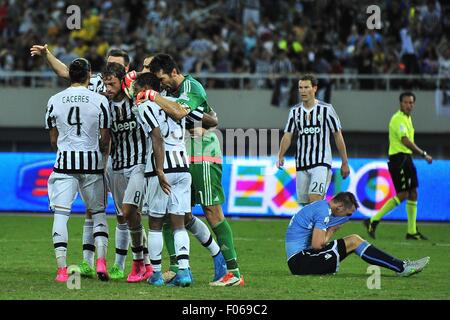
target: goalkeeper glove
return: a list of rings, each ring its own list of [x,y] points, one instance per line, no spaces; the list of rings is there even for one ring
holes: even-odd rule
[[[151,90],[146,90],[138,93],[138,94],[136,97],[136,104],[139,104],[147,100],[154,101],[157,94],[157,91]]]
[[[122,89],[129,98],[132,99],[133,97],[134,92],[133,91],[133,83],[136,78],[137,78],[137,74],[136,71],[130,71],[132,72],[128,72],[122,81]]]

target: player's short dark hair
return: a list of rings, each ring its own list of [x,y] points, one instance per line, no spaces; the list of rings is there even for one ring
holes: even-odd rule
[[[336,202],[340,202],[344,204],[344,207],[349,209],[353,206],[354,206],[356,210],[359,206],[355,197],[351,192],[340,192],[334,196],[333,199]]]
[[[171,74],[172,70],[175,69],[179,74],[180,72],[178,66],[173,58],[168,54],[160,53],[155,56],[154,57],[150,64],[150,72],[152,73],[156,73],[163,69],[163,74]]]
[[[72,61],[69,66],[69,74],[70,82],[73,83],[83,83],[89,78],[89,74],[91,70],[91,66],[88,60],[87,60],[83,58],[77,58]]]
[[[403,98],[406,97],[413,97],[414,102],[416,101],[416,97],[414,93],[409,91],[405,91],[407,92],[402,92],[399,97],[399,101],[402,102]]]
[[[126,71],[124,66],[118,63],[114,62],[109,62],[106,66],[102,72],[102,77],[105,79],[111,77],[115,77],[119,79],[121,81],[123,80],[126,74]]]
[[[108,51],[106,58],[107,58],[111,56],[116,57],[122,57],[124,60],[125,66],[128,66],[130,63],[130,58],[128,54],[125,50],[119,49],[112,49]]]
[[[150,72],[145,72],[147,73],[142,73],[137,77],[133,83],[134,88],[138,88],[140,89],[146,87],[153,90],[160,92],[160,82],[158,78],[152,73]],[[136,90],[135,93],[137,93]]]
[[[317,86],[318,84],[318,80],[313,74],[309,73],[308,73],[306,74],[305,74],[300,77],[300,81],[307,81],[309,80],[311,82],[312,86]]]

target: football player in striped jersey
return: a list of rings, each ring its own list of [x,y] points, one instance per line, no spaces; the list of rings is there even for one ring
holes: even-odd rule
[[[106,201],[106,187],[103,174],[105,163],[104,159],[108,157],[110,140],[109,130],[110,124],[110,118],[107,99],[103,96],[87,89],[91,72],[90,65],[86,59],[77,58],[69,66],[70,87],[50,98],[48,104],[46,116],[46,127],[49,131],[52,147],[58,152],[53,171],[49,178],[48,183],[49,206],[54,214],[54,221],[52,234],[58,268],[56,282],[66,282],[68,277],[66,257],[67,253],[68,233],[67,224],[71,210],[72,204],[78,191],[80,192],[88,210],[91,212],[93,221],[93,237],[98,257],[96,265],[96,272],[100,280],[105,281],[110,280],[106,268],[106,258],[108,242],[108,228],[105,211]]]

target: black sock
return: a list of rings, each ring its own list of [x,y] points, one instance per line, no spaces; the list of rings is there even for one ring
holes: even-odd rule
[[[405,269],[403,268],[404,262],[378,249],[366,241],[365,241],[356,248],[355,253],[359,256],[365,261],[370,264],[376,265],[390,269],[396,272],[401,272]]]

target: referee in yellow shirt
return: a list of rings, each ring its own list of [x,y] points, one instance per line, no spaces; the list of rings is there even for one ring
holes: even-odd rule
[[[416,224],[417,208],[417,193],[418,181],[416,169],[412,160],[412,153],[420,154],[430,165],[432,162],[432,157],[414,143],[414,128],[412,122],[411,113],[415,104],[416,96],[411,92],[402,92],[399,97],[400,103],[400,110],[395,113],[392,117],[389,124],[389,157],[388,168],[397,193],[394,197],[388,200],[376,215],[369,219],[364,220],[364,224],[370,236],[375,239],[375,232],[376,228],[383,216],[395,208],[407,198],[406,208],[408,219],[408,224],[406,238],[408,240],[427,240],[427,238],[417,230]]]

